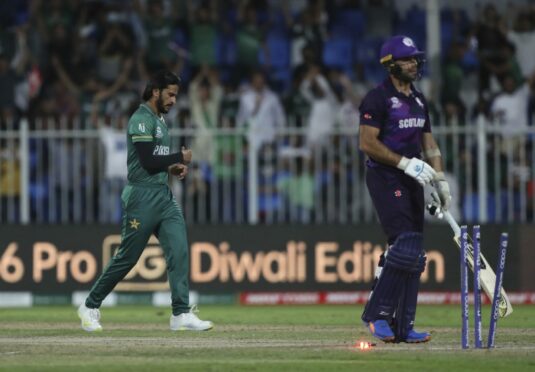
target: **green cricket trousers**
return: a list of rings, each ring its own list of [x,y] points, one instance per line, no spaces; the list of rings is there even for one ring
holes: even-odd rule
[[[104,299],[135,265],[139,259],[151,235],[155,235],[159,241],[166,259],[168,278],[171,290],[173,315],[177,315],[189,311],[189,257],[186,228],[182,212],[171,191],[167,185],[145,184],[127,184],[122,193],[122,202],[123,214],[121,236],[121,244],[117,252],[92,288],[85,305],[90,308],[98,308]]]

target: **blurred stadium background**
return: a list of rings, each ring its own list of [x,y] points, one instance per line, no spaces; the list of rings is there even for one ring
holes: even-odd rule
[[[358,148],[358,106],[366,91],[386,77],[378,59],[379,47],[390,35],[408,34],[428,56],[424,78],[416,84],[429,98],[433,130],[445,158],[448,180],[452,186],[455,218],[465,223],[483,225],[484,253],[492,263],[496,261],[498,232],[507,231],[512,235],[504,285],[513,292],[512,302],[535,303],[531,263],[534,257],[534,173],[535,5],[529,0],[504,1],[276,0],[243,1],[101,0],[3,0],[0,5],[0,289],[4,305],[57,302],[82,301],[78,291],[87,291],[118,243],[121,189],[126,183],[126,152],[125,123],[138,105],[148,75],[164,67],[178,73],[183,82],[177,105],[167,116],[176,150],[183,144],[193,149],[194,161],[185,182],[172,181],[171,187],[182,205],[189,226],[192,251],[192,288],[198,301],[307,302],[364,302],[376,259],[385,243],[364,184],[364,159]],[[457,302],[458,259],[449,228],[432,219],[426,235],[430,266],[422,287],[433,294],[427,302]],[[166,303],[165,273],[154,263],[162,256],[150,249],[119,290],[139,292],[154,303]],[[329,300],[330,293],[345,292]]]

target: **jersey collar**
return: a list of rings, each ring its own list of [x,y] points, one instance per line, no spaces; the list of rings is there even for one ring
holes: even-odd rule
[[[388,76],[384,81],[383,83],[389,93],[396,96],[404,97],[406,98],[407,96],[397,90],[393,84],[392,80]],[[413,96],[416,94],[416,90],[413,84],[411,82],[410,86],[411,90],[411,94],[408,96]]]
[[[149,112],[154,116],[160,121],[165,124],[163,116],[157,116],[154,112],[147,104],[143,103],[141,103],[140,106]]]

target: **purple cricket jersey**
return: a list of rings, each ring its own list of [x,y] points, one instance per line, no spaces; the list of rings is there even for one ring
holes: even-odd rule
[[[416,157],[420,158],[422,138],[423,132],[431,132],[427,103],[422,93],[417,90],[411,85],[412,92],[409,97],[397,91],[389,77],[379,85],[368,93],[363,100],[359,108],[360,114],[360,125],[369,125],[380,129],[379,140],[392,151],[408,158]],[[366,162],[368,167],[375,167],[380,164],[370,158]]]

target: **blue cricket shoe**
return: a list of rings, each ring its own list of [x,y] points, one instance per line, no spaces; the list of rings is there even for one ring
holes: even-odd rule
[[[422,343],[427,342],[431,340],[431,334],[427,332],[417,332],[413,329],[410,329],[407,336],[406,340],[403,340],[407,343]]]
[[[380,319],[372,322],[369,322],[366,324],[372,335],[377,338],[387,343],[394,342],[395,340],[395,336],[388,322],[384,319]]]

